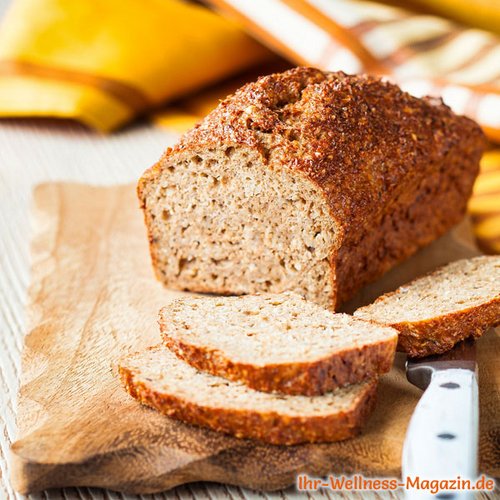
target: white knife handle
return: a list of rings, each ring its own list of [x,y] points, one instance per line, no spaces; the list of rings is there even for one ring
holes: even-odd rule
[[[413,479],[417,476],[421,479],[455,479],[459,476],[463,479],[475,480],[477,476],[478,458],[478,387],[475,372],[463,369],[450,369],[434,372],[429,385],[423,394],[410,421],[403,448],[402,470],[404,482],[407,477]],[[472,492],[457,491],[442,492],[437,498],[459,500],[474,499]],[[408,489],[405,494],[408,500],[430,498],[436,498],[428,491]]]

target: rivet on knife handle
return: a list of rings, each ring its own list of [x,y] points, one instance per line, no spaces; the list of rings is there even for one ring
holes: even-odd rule
[[[472,370],[460,369],[436,370],[432,375],[429,386],[422,396],[411,419],[404,444],[402,469],[404,482],[409,477],[412,481],[416,478],[435,480],[455,479],[459,478],[475,480],[477,475],[478,405],[478,390],[476,374]],[[473,499],[473,492],[455,491],[443,492],[435,498],[429,491],[410,489],[405,492],[408,499],[436,498],[459,500]]]

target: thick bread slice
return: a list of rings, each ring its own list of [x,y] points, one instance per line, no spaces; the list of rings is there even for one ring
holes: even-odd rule
[[[178,358],[163,346],[158,346],[123,359],[119,366],[121,379],[127,390],[135,399],[171,417],[191,424],[203,426],[243,438],[255,438],[269,443],[290,445],[306,442],[328,442],[346,439],[357,434],[374,407],[376,392],[376,380],[346,387],[324,395],[315,397],[279,395],[255,391],[240,383],[231,381],[199,371]]]
[[[332,313],[294,293],[288,292],[281,294],[266,294],[235,297],[185,298],[176,300],[160,311],[160,326],[165,345],[182,359],[198,369],[233,380],[240,381],[257,390],[269,392],[274,391],[289,394],[318,395],[345,385],[356,383],[388,371],[392,365],[397,342],[397,330],[354,318],[348,315]]]
[[[500,256],[482,256],[471,259],[466,259],[453,262],[423,277],[417,279],[379,298],[372,304],[359,309],[353,314],[358,318],[369,319],[392,326],[399,331],[398,349],[407,353],[413,357],[420,357],[444,352],[450,349],[458,342],[470,336],[479,337],[490,327],[500,323]]]
[[[280,74],[269,75],[247,85],[225,100],[171,149],[139,181],[138,192],[148,231],[152,259],[157,277],[169,288],[232,295],[291,290],[333,310],[360,288],[441,235],[462,219],[486,141],[478,125],[466,117],[457,116],[437,98],[416,99],[392,84],[371,76],[324,72],[311,68],[296,68]]]

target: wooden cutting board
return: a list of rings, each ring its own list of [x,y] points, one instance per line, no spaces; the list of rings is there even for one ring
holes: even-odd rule
[[[158,309],[178,294],[162,288],[154,279],[150,264],[145,233],[133,186],[104,188],[67,184],[45,184],[35,192],[35,232],[32,245],[33,271],[28,305],[29,330],[25,340],[22,377],[18,407],[18,439],[12,447],[13,485],[22,493],[62,486],[96,486],[137,493],[156,492],[187,482],[207,480],[269,490],[293,484],[298,471],[318,475],[329,473],[361,473],[383,476],[400,474],[400,457],[405,430],[420,393],[405,380],[402,355],[397,357],[396,367],[381,381],[377,408],[361,436],[341,443],[287,447],[266,445],[179,423],[142,406],[128,396],[120,386],[112,367],[118,357],[159,341],[156,319]],[[492,331],[479,341],[481,417],[481,471],[500,476],[500,423],[498,417],[500,406],[500,338]],[[412,277],[447,261],[477,253],[467,241],[469,234],[466,226],[446,236],[360,294],[358,302],[364,302]]]

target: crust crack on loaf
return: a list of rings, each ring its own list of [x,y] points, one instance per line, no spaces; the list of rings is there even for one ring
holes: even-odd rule
[[[335,308],[362,287],[455,225],[463,217],[485,141],[479,126],[467,118],[454,115],[449,108],[433,98],[416,99],[391,84],[372,77],[323,72],[310,68],[299,68],[268,76],[246,85],[225,100],[160,159],[140,180],[138,190],[148,229],[152,259],[157,276],[168,287],[193,291],[232,294],[293,290],[326,307]]]

